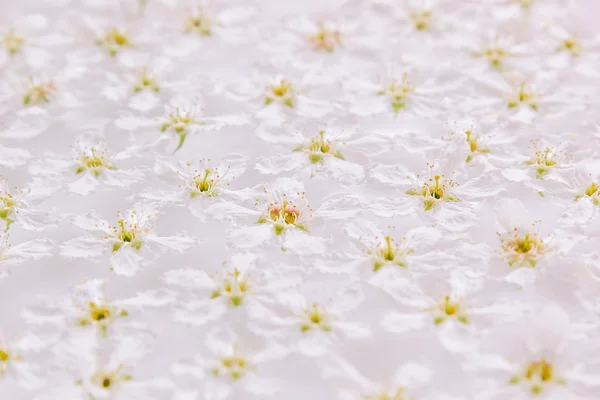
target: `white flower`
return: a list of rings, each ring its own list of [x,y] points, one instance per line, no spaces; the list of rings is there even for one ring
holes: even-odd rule
[[[231,318],[240,317],[242,312],[252,319],[257,317],[268,318],[268,305],[274,302],[273,296],[286,291],[291,287],[300,282],[301,277],[298,271],[294,268],[277,265],[276,267],[264,265],[253,256],[247,254],[232,256],[230,264],[224,264],[221,270],[214,274],[209,274],[204,271],[190,268],[173,270],[166,273],[163,278],[167,284],[175,286],[182,295],[180,301],[181,305],[176,308],[173,316],[176,321],[197,325],[202,325],[224,317],[229,313]]]
[[[110,253],[110,263],[115,273],[120,275],[133,276],[144,266],[167,250],[185,252],[194,246],[197,241],[192,238],[182,235],[163,237],[155,235],[153,231],[154,219],[160,214],[155,205],[148,203],[141,203],[135,205],[125,213],[117,212],[117,222],[113,225],[94,213],[81,216],[73,216],[72,223],[76,226],[85,230],[90,233],[98,232],[103,235],[78,237],[65,242],[61,247],[61,254],[68,258],[84,258],[93,259],[102,258],[105,253]]]
[[[122,57],[122,62],[127,65],[127,70],[120,74],[116,74],[112,72],[106,72],[106,78],[107,82],[102,90],[102,94],[108,99],[115,102],[124,102],[132,109],[142,112],[147,112],[155,108],[160,102],[160,92],[171,89],[177,89],[179,85],[174,81],[166,79],[166,72],[171,72],[173,65],[168,59],[158,57],[154,58],[144,57]]]
[[[355,195],[341,194],[333,194],[324,199],[320,208],[313,212],[305,197],[303,184],[295,179],[285,178],[279,178],[265,189],[265,195],[256,201],[257,210],[252,210],[252,214],[257,218],[252,226],[246,226],[231,230],[229,234],[229,241],[233,246],[246,249],[254,248],[278,236],[282,245],[282,250],[291,250],[297,254],[306,255],[323,253],[327,250],[326,239],[309,234],[313,217],[333,220],[350,218],[360,212],[363,201]]]
[[[506,284],[496,284],[479,279],[472,279],[456,270],[438,279],[430,276],[426,279],[422,277],[414,282],[392,281],[385,283],[383,287],[397,302],[394,310],[385,313],[382,322],[382,328],[396,333],[419,332],[423,335],[433,333],[444,347],[453,352],[474,351],[483,335],[499,322],[517,318],[529,307],[521,301],[514,301],[494,298],[490,293],[503,293],[503,296],[516,295],[518,291]]]
[[[530,125],[539,119],[546,119],[565,115],[569,112],[584,108],[586,104],[584,90],[572,87],[568,89],[561,85],[560,78],[554,74],[529,74],[529,76],[521,74],[506,75],[494,74],[485,74],[473,72],[472,76],[474,84],[477,88],[474,95],[460,101],[458,106],[459,110],[481,118],[494,120],[499,119]]]
[[[437,115],[443,107],[443,99],[461,87],[463,82],[462,78],[456,76],[450,81],[446,75],[445,70],[439,68],[425,67],[409,60],[402,60],[400,64],[388,62],[378,67],[383,70],[382,77],[377,80],[373,80],[372,76],[366,77],[362,74],[353,74],[344,79],[344,86],[348,92],[349,112],[360,117],[376,115],[406,115],[404,114],[432,117]]]
[[[135,322],[136,316],[143,307],[146,311],[150,307],[163,306],[169,304],[173,301],[173,294],[163,289],[154,290],[138,293],[133,297],[115,300],[110,299],[108,293],[108,281],[99,279],[89,279],[75,286],[69,295],[61,298],[44,298],[32,307],[25,310],[22,315],[30,324],[40,326],[46,335],[52,331],[53,325],[61,331],[78,333],[85,330],[104,337],[108,334],[112,336],[115,329],[117,336],[123,335],[123,328],[138,330],[144,326]]]
[[[497,239],[492,242],[490,230],[483,229],[477,233],[490,240],[481,241],[480,246],[469,251],[478,254],[487,276],[494,276],[514,283],[522,287],[527,287],[541,278],[550,279],[555,279],[569,266],[569,252],[585,237],[560,229],[554,229],[551,234],[545,235],[541,234],[541,228],[546,226],[532,216],[532,210],[527,208],[521,201],[511,198],[506,198],[499,201],[496,208],[497,225],[500,229],[496,233]]]
[[[264,315],[261,326],[263,335],[285,343],[287,348],[292,349],[306,356],[315,357],[323,355],[329,348],[351,340],[369,338],[370,330],[365,324],[347,320],[346,314],[357,308],[362,302],[364,297],[360,290],[355,287],[337,291],[331,298],[324,297],[321,293],[302,293],[302,285],[299,291],[283,291],[276,294],[276,299],[285,307],[285,311],[281,317],[276,317],[272,315]]]
[[[561,172],[560,182],[565,184],[562,189],[556,194],[565,196],[572,202],[564,209],[563,222],[567,225],[580,225],[585,224],[595,217],[598,213],[600,202],[599,179],[593,177],[595,176],[587,172],[583,167],[577,166]]]
[[[378,286],[390,280],[401,279],[408,279],[409,276],[425,274],[435,269],[449,268],[457,259],[440,245],[441,234],[437,229],[426,227],[410,229],[401,236],[390,229],[388,233],[380,229],[372,222],[365,220],[348,223],[345,227],[346,234],[351,238],[360,243],[361,254],[357,251],[346,251],[340,255],[341,260],[325,260],[318,262],[315,266],[324,272],[333,273],[347,272],[354,276],[367,281]]]
[[[193,101],[180,96],[171,99],[165,107],[165,112],[163,117],[159,118],[159,123],[160,131],[178,138],[178,143],[175,151],[179,150],[183,145],[186,139],[189,134],[197,134],[201,132],[218,130],[229,125],[234,126],[247,124],[247,118],[243,115],[234,115],[214,117],[206,117],[202,115],[202,109],[198,101]]]
[[[33,351],[39,350],[36,344],[40,343],[36,337],[29,333],[14,341],[8,341],[0,335],[0,376],[10,391],[10,381],[14,382],[20,387],[29,391],[38,389],[43,383],[42,375],[39,367],[33,360],[28,360]]]
[[[173,18],[173,23],[169,23],[169,28],[182,32],[183,36],[179,35],[182,41],[188,42],[190,51],[206,46],[205,40],[211,39],[234,43],[242,42],[248,38],[244,36],[244,32],[248,32],[252,27],[249,23],[256,14],[256,7],[249,5],[225,5],[210,1],[184,1],[177,4],[176,13],[176,18]]]
[[[508,179],[515,182],[523,182],[528,186],[542,193],[548,191],[552,192],[557,190],[562,184],[560,177],[557,176],[557,172],[570,166],[573,158],[578,158],[582,155],[573,152],[564,144],[560,143],[556,145],[550,143],[546,140],[536,139],[538,140],[531,140],[527,157],[520,160],[516,156],[515,159],[519,161],[521,166],[503,169],[502,173]]]
[[[590,398],[597,388],[598,377],[588,373],[582,360],[590,358],[590,348],[575,340],[574,333],[575,324],[570,321],[569,315],[560,306],[550,305],[530,316],[527,321],[503,336],[507,342],[511,344],[509,354],[499,352],[494,344],[488,343],[485,348],[474,354],[467,365],[468,369],[477,370],[480,376],[479,382],[476,388],[483,398],[490,399],[510,398],[521,399],[543,396],[549,399],[573,399]],[[492,379],[482,379],[487,374],[491,374]]]
[[[372,168],[371,175],[374,179],[386,185],[403,188],[395,196],[376,199],[370,209],[378,216],[405,215],[413,213],[418,203],[419,214],[425,217],[430,217],[445,228],[454,231],[460,231],[475,223],[473,211],[485,197],[493,197],[503,192],[505,188],[498,172],[484,173],[465,182],[460,177],[466,177],[465,167],[467,155],[467,148],[462,151],[455,151],[450,154],[445,152],[438,156],[436,162],[432,163],[427,162],[423,176],[410,172],[400,165],[382,165]]]
[[[240,156],[233,155],[224,158],[219,162],[214,162],[209,159],[203,159],[193,162],[179,162],[175,163],[161,159],[157,160],[153,171],[170,184],[168,189],[157,190],[153,189],[141,194],[142,197],[163,203],[168,206],[185,205],[195,217],[204,222],[209,217],[219,219],[234,219],[239,215],[252,215],[253,213],[236,204],[236,200],[251,198],[254,193],[254,189],[234,189],[230,187],[231,183],[236,181],[246,170],[246,160]]]
[[[127,163],[138,156],[145,148],[143,146],[132,143],[122,151],[113,153],[103,135],[95,132],[90,132],[80,136],[73,145],[70,158],[51,155],[36,163],[31,164],[29,170],[33,175],[42,176],[53,176],[60,177],[61,181],[65,183],[68,192],[85,195],[95,190],[101,185],[112,187],[127,187],[143,178],[144,174],[142,169],[135,167],[126,167]]]
[[[279,126],[293,114],[302,117],[321,118],[337,110],[336,99],[331,97],[331,91],[335,89],[331,84],[331,79],[324,79],[318,75],[321,71],[319,67],[306,71],[298,71],[296,67],[286,66],[273,72],[269,71],[276,69],[269,64],[264,70],[255,70],[247,77],[237,77],[216,87],[217,92],[235,101],[263,122],[273,126]],[[278,72],[284,69],[285,73]]]
[[[0,65],[3,66],[7,65],[17,67],[29,67],[35,69],[40,69],[46,66],[53,57],[53,51],[57,52],[56,48],[52,49],[53,46],[64,44],[66,40],[64,36],[56,30],[53,32],[47,32],[48,24],[48,18],[40,14],[25,14],[12,19],[9,23],[3,23],[3,27],[0,33]],[[22,65],[19,61],[23,61]]]
[[[311,178],[317,176],[329,176],[344,183],[356,184],[365,178],[363,168],[359,163],[364,157],[363,152],[369,152],[366,156],[375,156],[386,148],[384,139],[365,135],[359,137],[354,129],[345,129],[330,125],[321,128],[311,123],[304,134],[299,128],[292,128],[289,135],[282,135],[280,131],[272,132],[273,129],[261,129],[258,136],[271,143],[281,145],[283,154],[267,157],[261,157],[254,167],[264,174],[275,174],[302,169],[308,170]],[[357,160],[349,159],[351,157]]]
[[[278,380],[266,377],[262,372],[262,368],[271,362],[279,360],[286,355],[287,351],[280,346],[271,342],[263,346],[260,342],[248,340],[247,336],[238,335],[229,330],[212,329],[207,335],[204,341],[206,350],[194,357],[175,363],[172,368],[174,375],[190,375],[198,382],[199,390],[193,390],[193,397],[214,400],[230,399],[238,397],[257,396],[261,398],[275,396],[281,389],[281,384]]]
[[[505,168],[515,162],[514,148],[510,145],[514,142],[515,138],[508,133],[511,127],[503,127],[499,132],[492,128],[490,124],[485,124],[473,119],[463,118],[448,120],[449,134],[445,135],[443,139],[449,141],[456,145],[469,148],[466,163],[482,163],[487,171],[499,168]]]

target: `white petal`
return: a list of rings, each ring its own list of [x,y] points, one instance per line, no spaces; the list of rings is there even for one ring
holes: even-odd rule
[[[198,288],[209,289],[213,288],[215,284],[205,271],[193,269],[180,269],[169,271],[163,275],[163,279],[169,284],[176,285],[188,288]]]
[[[11,168],[25,164],[30,158],[31,154],[27,150],[18,148],[8,148],[0,145],[0,165]]]
[[[113,270],[117,275],[130,276],[134,276],[143,265],[145,261],[141,255],[136,251],[126,246],[124,246],[117,251],[112,253],[110,260]]]
[[[65,242],[61,247],[61,253],[64,257],[71,258],[92,258],[97,257],[109,250],[110,244],[106,241],[102,239],[93,237],[79,237]]]

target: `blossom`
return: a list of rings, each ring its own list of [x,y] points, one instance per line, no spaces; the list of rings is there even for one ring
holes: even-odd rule
[[[209,400],[214,400],[234,398],[236,395],[268,397],[273,396],[281,390],[281,384],[278,380],[267,377],[262,373],[262,368],[286,355],[286,350],[274,343],[268,343],[263,345],[259,342],[251,342],[230,330],[213,329],[209,331],[204,342],[206,348],[201,354],[175,363],[172,367],[173,373],[179,375],[191,375],[198,383],[200,378],[203,383],[201,389],[194,389],[192,393],[197,397],[201,396]]]
[[[430,272],[434,269],[448,268],[456,261],[453,255],[445,251],[441,240],[442,234],[434,228],[424,227],[410,229],[402,235],[395,233],[393,227],[386,229],[381,229],[372,222],[366,220],[353,222],[346,225],[344,230],[347,235],[359,244],[358,248],[340,254],[337,259],[319,261],[315,266],[324,272],[333,273],[349,272],[353,277],[358,277],[378,286],[390,280],[402,279]]]
[[[184,39],[190,41],[193,39],[197,43],[195,47],[204,43],[197,41],[198,37],[209,39],[213,37],[228,42],[238,42],[243,40],[243,32],[256,13],[255,7],[248,5],[228,5],[226,6],[206,1],[193,1],[179,5],[176,10],[177,15],[176,24],[173,24],[172,29],[177,29],[185,34]]]
[[[439,162],[427,163],[424,176],[412,173],[399,165],[390,166],[382,165],[373,168],[371,172],[372,177],[383,184],[401,188],[396,196],[376,199],[371,208],[372,212],[380,216],[399,215],[406,215],[413,212],[414,205],[418,204],[423,215],[430,215],[436,222],[453,231],[459,231],[473,224],[472,207],[476,207],[478,202],[488,197],[492,197],[504,191],[504,185],[500,178],[499,172],[484,174],[463,183],[458,180],[460,176],[465,176],[465,161],[468,156],[466,151],[456,151],[451,154],[443,153],[436,157]]]
[[[314,213],[305,196],[302,183],[294,179],[280,178],[264,189],[264,196],[256,202],[257,208],[252,213],[256,218],[253,225],[232,229],[229,234],[229,240],[235,247],[248,249],[260,245],[277,237],[282,245],[282,250],[291,250],[297,253],[305,255],[323,253],[326,249],[326,239],[310,235],[311,221],[315,218],[343,219],[358,214],[363,200],[353,195],[332,195],[325,199],[320,207]]]
[[[559,196],[568,198],[571,202],[565,208],[563,216],[563,222],[568,225],[575,225],[584,224],[588,222],[597,215],[600,198],[598,178],[594,178],[594,174],[588,173],[584,167],[579,166],[563,170],[559,178],[562,185],[561,190],[554,192]]]
[[[132,143],[122,151],[113,153],[106,140],[102,134],[95,132],[87,132],[79,137],[73,145],[70,158],[47,155],[45,159],[31,165],[29,169],[32,174],[42,177],[47,176],[57,177],[66,184],[68,192],[85,195],[95,190],[101,185],[111,187],[127,187],[145,177],[142,169],[136,167],[122,168],[125,163],[134,158],[145,148],[141,145]]]
[[[153,232],[154,219],[159,215],[159,211],[155,205],[150,203],[138,203],[125,213],[117,212],[117,220],[114,226],[93,212],[82,216],[74,216],[70,219],[74,225],[91,233],[99,232],[103,234],[98,236],[89,235],[77,237],[66,242],[61,247],[61,254],[68,258],[87,258],[97,259],[109,252],[112,269],[116,274],[130,276],[136,275],[140,268],[151,262],[151,256],[155,257],[168,250],[180,252],[185,252],[197,244],[195,239],[183,235],[169,236],[158,236]]]
[[[532,284],[542,277],[548,280],[561,273],[567,263],[569,252],[583,240],[583,236],[557,228],[548,234],[542,234],[544,225],[541,220],[536,220],[529,209],[520,201],[512,198],[506,198],[498,201],[496,208],[497,231],[495,240],[488,243],[483,243],[473,250],[487,266],[485,273],[514,283],[522,287],[526,287]]]
[[[39,388],[43,382],[40,376],[40,372],[35,363],[28,361],[25,354],[36,348],[34,344],[35,338],[30,335],[25,335],[18,340],[10,341],[0,336],[0,376],[4,381],[11,380],[21,387],[30,390]]]
[[[366,116],[386,114],[413,114],[430,117],[436,115],[443,103],[443,98],[461,87],[462,79],[457,79],[447,82],[443,70],[429,67],[425,67],[417,62],[409,60],[403,60],[399,62],[387,62],[378,68],[383,71],[380,78],[375,81],[373,73],[366,77],[362,74],[353,74],[343,81],[345,88],[351,93],[349,111],[358,116]]]
[[[117,74],[111,71],[106,72],[106,77],[107,83],[102,90],[102,94],[108,99],[115,102],[124,102],[132,109],[142,112],[147,112],[153,109],[160,104],[160,93],[166,91],[177,89],[184,86],[173,79],[168,79],[168,73],[172,72],[173,66],[172,62],[165,58],[157,57],[153,58],[145,57],[123,56],[121,62],[126,65],[126,69],[123,73]]]
[[[296,115],[304,117],[320,118],[333,113],[339,108],[337,99],[330,93],[335,89],[331,84],[331,79],[322,76],[322,66],[316,66],[305,71],[299,69],[295,66],[286,64],[281,66],[268,64],[259,69],[253,70],[249,76],[241,78],[237,76],[218,85],[216,91],[235,101],[242,107],[250,112],[262,122],[276,127],[292,115]]]
[[[264,174],[275,174],[287,171],[296,171],[302,168],[310,171],[310,178],[323,175],[332,177],[345,183],[357,183],[364,179],[363,167],[359,163],[364,157],[363,152],[368,152],[367,157],[375,157],[386,150],[386,144],[392,142],[380,137],[361,135],[353,129],[347,129],[330,124],[320,128],[315,124],[308,124],[307,128],[296,127],[292,128],[290,134],[285,136],[268,128],[259,131],[259,137],[268,142],[280,145],[285,153],[269,157],[261,157],[254,167]],[[346,158],[353,157],[356,161]]]
[[[469,151],[465,161],[468,163],[482,163],[488,171],[499,168],[505,168],[515,163],[515,158],[514,149],[512,145],[516,138],[506,134],[510,127],[504,127],[497,131],[488,124],[473,119],[465,118],[452,119],[447,122],[450,132],[442,138],[448,141],[455,145],[467,146]]]
[[[487,343],[485,350],[478,355],[473,354],[469,364],[469,369],[478,369],[483,374],[494,377],[494,379],[482,379],[486,387],[478,387],[479,392],[486,398],[494,399],[510,396],[514,398],[529,398],[533,396],[544,395],[554,399],[563,398],[573,399],[578,398],[585,398],[595,390],[595,376],[590,374],[581,362],[581,356],[587,350],[574,340],[574,330],[575,326],[570,317],[564,310],[555,305],[549,305],[539,310],[530,317],[528,323],[523,323],[517,328],[520,336],[514,334],[506,337],[513,344],[509,362],[508,354],[501,354]]]
[[[49,298],[41,299],[32,307],[25,310],[22,315],[30,324],[43,327],[45,332],[51,332],[53,327],[65,332],[78,332],[89,331],[101,337],[126,334],[127,328],[134,331],[143,327],[140,323],[135,324],[136,315],[143,308],[147,310],[151,307],[163,306],[169,304],[173,301],[172,293],[165,290],[153,290],[139,293],[132,297],[114,300],[110,298],[108,288],[110,282],[100,279],[89,279],[75,286],[69,295],[59,298]]]
[[[154,143],[157,144],[165,140],[172,141],[168,138],[175,136],[178,144],[174,151],[179,150],[183,145],[188,135],[208,131],[215,131],[229,125],[235,126],[244,124],[248,121],[244,115],[236,115],[213,117],[204,117],[202,114],[202,109],[198,101],[187,98],[183,96],[175,96],[164,107],[164,115],[158,119],[158,130],[164,134]],[[135,130],[141,127],[149,127],[156,123],[151,119],[137,116],[130,118],[123,118],[116,123],[121,129]]]
[[[531,74],[514,74],[510,75],[490,74],[480,74],[473,72],[472,77],[477,88],[477,94],[468,100],[462,101],[459,107],[460,111],[484,118],[507,120],[523,124],[530,125],[536,120],[546,118],[550,115],[557,116],[570,111],[574,111],[585,107],[584,95],[581,89],[575,89],[567,90],[560,85],[559,77],[555,74],[536,74],[532,80]]]
[[[3,23],[4,27],[0,33],[0,47],[3,51],[0,54],[0,65],[7,65],[12,66],[23,65],[35,69],[41,69],[53,58],[52,53],[52,47],[63,44],[67,41],[63,35],[55,30],[51,32],[48,31],[48,19],[43,14],[26,14],[12,17],[10,23]]]
[[[395,333],[418,332],[425,334],[433,333],[445,348],[454,352],[473,351],[482,337],[500,321],[514,320],[531,306],[521,301],[514,300],[494,299],[490,296],[490,292],[516,295],[517,290],[509,288],[507,284],[487,282],[480,278],[472,279],[457,269],[436,279],[429,277],[427,281],[421,276],[415,282],[397,281],[387,281],[381,287],[396,300],[397,304],[394,310],[386,313],[380,322],[383,328]]]
[[[175,308],[174,317],[176,321],[197,325],[202,325],[226,317],[229,313],[233,317],[243,312],[251,319],[259,315],[265,318],[268,313],[269,304],[274,303],[273,296],[286,291],[299,282],[301,277],[298,271],[294,268],[279,265],[275,268],[260,265],[264,262],[257,261],[255,256],[244,254],[231,256],[231,263],[224,264],[221,270],[214,274],[209,274],[202,270],[189,268],[168,271],[163,278],[166,283],[178,289],[182,294],[183,300],[180,307]]]
[[[87,338],[59,344],[56,349],[59,353],[57,365],[53,369],[51,374],[53,385],[44,389],[35,399],[44,400],[60,397],[66,397],[74,399],[122,399],[141,398],[156,399],[167,396],[172,387],[172,382],[168,379],[157,377],[151,380],[144,381],[135,378],[135,366],[148,351],[152,338],[148,336],[123,339],[117,343],[105,343],[105,346],[97,347]]]
[[[355,287],[337,291],[332,298],[327,298],[317,293],[305,292],[301,284],[298,291],[287,290],[276,294],[276,298],[287,310],[282,316],[264,316],[261,326],[263,335],[286,343],[288,348],[307,356],[316,357],[324,354],[329,347],[347,341],[367,338],[370,334],[370,330],[365,324],[348,320],[346,314],[357,308],[362,302],[364,297],[359,289]]]
[[[177,205],[185,205],[195,217],[204,222],[210,217],[218,219],[232,219],[239,215],[252,215],[252,211],[247,210],[236,204],[237,200],[247,199],[254,194],[253,188],[237,189],[230,186],[246,171],[246,162],[243,157],[236,155],[231,155],[218,162],[208,159],[202,159],[191,162],[181,162],[175,163],[161,159],[157,160],[154,170],[157,174],[170,184],[170,188],[165,190],[151,190],[140,195],[143,197],[155,201],[165,203],[170,206]]]

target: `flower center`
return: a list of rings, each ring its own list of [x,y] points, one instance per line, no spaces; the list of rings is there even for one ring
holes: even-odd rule
[[[524,164],[529,165],[535,168],[537,176],[540,179],[549,172],[551,168],[557,166],[558,162],[556,155],[556,153],[552,148],[546,147],[545,149],[536,151],[534,156]]]
[[[425,31],[429,29],[431,22],[432,16],[432,12],[428,10],[417,10],[410,12],[410,17],[414,24],[416,29],[420,31]]]
[[[469,149],[472,154],[468,154],[466,161],[467,163],[471,161],[476,153],[488,153],[490,150],[486,147],[481,146],[478,141],[479,137],[470,130],[465,130],[466,137],[466,141],[469,146]]]
[[[305,314],[304,321],[301,325],[301,331],[306,332],[313,329],[321,329],[322,331],[329,332],[331,329],[328,316],[325,311],[322,307],[315,303],[311,308],[305,310]]]
[[[335,157],[343,160],[344,158],[340,151],[337,149],[336,142],[324,138],[325,131],[321,130],[317,136],[312,138],[307,142],[294,149],[294,151],[304,151],[308,153],[308,157],[311,164],[315,164],[321,162],[327,155],[331,155]]]
[[[43,82],[38,84],[34,84],[31,80],[29,86],[26,91],[23,97],[23,104],[26,105],[32,104],[36,105],[50,102],[52,98],[56,95],[57,89],[56,85],[51,81]]]
[[[175,111],[168,115],[167,119],[168,121],[161,126],[161,132],[165,132],[167,129],[171,128],[178,134],[182,135],[186,134],[186,130],[189,125],[196,124],[200,124],[193,113],[176,108]]]
[[[117,318],[126,316],[129,314],[124,310],[119,310],[115,307],[105,304],[98,305],[94,302],[89,302],[89,309],[87,315],[79,320],[77,323],[78,326],[86,326],[92,323],[94,323],[98,325],[103,335],[106,335],[108,326],[113,321]]]
[[[160,88],[156,83],[154,78],[148,73],[146,68],[144,68],[141,73],[137,83],[134,86],[134,91],[139,92],[145,89],[150,89],[155,92],[159,92]]]
[[[300,206],[290,199],[289,200],[284,193],[282,202],[274,201],[268,204],[266,216],[261,217],[255,222],[259,224],[269,223],[273,225],[276,235],[281,235],[287,229],[292,227],[307,232],[308,228],[302,220],[306,217],[310,217],[310,214],[306,214],[301,210]],[[300,200],[304,200],[303,194],[299,194]]]
[[[120,212],[118,212],[119,218],[116,226],[108,226],[113,230],[113,234],[105,235],[104,238],[109,240],[113,240],[112,251],[113,252],[119,251],[123,245],[127,244],[136,251],[140,251],[143,244],[142,238],[139,234],[150,232],[150,228],[144,228],[140,226],[135,222],[129,222],[122,218]],[[132,211],[131,218],[136,219],[138,214],[134,211]],[[151,216],[147,216],[148,220]],[[140,222],[139,218],[137,222]]]
[[[300,216],[300,210],[291,202],[287,200],[284,200],[283,204],[275,203],[271,205],[269,209],[269,213],[271,220],[276,221],[280,221],[288,225],[294,225]]]
[[[248,293],[248,282],[246,279],[240,278],[240,272],[236,269],[232,275],[225,278],[224,282],[221,288],[217,289],[212,293],[211,298],[212,299],[222,296],[226,297],[229,301],[231,305],[236,307],[242,305],[243,300],[244,296]]]
[[[186,22],[185,31],[186,33],[195,32],[203,36],[210,36],[212,33],[212,28],[214,24],[214,20],[210,17],[206,11],[200,8],[196,12],[197,15],[189,16]]]
[[[308,39],[314,49],[329,52],[333,52],[337,46],[341,45],[341,33],[336,30],[330,30],[326,28],[323,23],[319,23],[319,31]]]
[[[591,182],[593,183],[586,189],[585,194],[590,197],[594,195],[594,194],[598,194],[599,185],[595,182]]]
[[[294,99],[296,91],[293,85],[289,82],[285,80],[281,80],[280,85],[273,85],[269,87],[265,101],[265,104],[269,104],[275,100],[277,100],[281,102],[288,107],[293,108],[295,104],[294,103]]]
[[[92,147],[86,152],[80,153],[78,164],[79,164],[75,172],[76,174],[80,174],[86,170],[89,170],[97,177],[101,175],[104,168],[112,170],[115,170],[116,168],[112,163],[105,159],[105,154],[102,152],[98,153],[96,149]]]
[[[402,267],[406,267],[406,256],[412,253],[414,251],[403,248],[398,244],[389,235],[384,237],[384,242],[382,243],[378,241],[377,247],[373,251],[369,251],[368,254],[372,254],[374,256],[373,263],[373,272],[376,272],[386,265],[394,265]]]
[[[121,374],[121,369],[124,367],[121,365],[113,371],[99,371],[94,374],[91,378],[91,382],[96,385],[104,389],[111,390],[116,385],[120,382],[128,381],[131,380],[131,375]]]
[[[505,258],[508,262],[510,267],[516,264],[518,266],[527,266],[534,267],[544,254],[548,252],[547,246],[536,231],[526,232],[524,235],[520,233],[518,229],[515,229],[501,238],[501,244]]]
[[[105,47],[111,56],[115,56],[119,51],[125,48],[129,48],[133,47],[132,42],[128,39],[126,34],[122,31],[112,26],[104,35],[104,36],[96,41],[96,44],[100,46]]]
[[[364,400],[409,400],[404,396],[406,389],[404,388],[399,388],[398,390],[389,392],[387,393],[382,393],[377,395],[369,396],[365,397]]]
[[[517,90],[515,94],[510,97],[508,104],[508,108],[514,108],[518,107],[522,105],[527,105],[531,107],[534,111],[538,111],[538,106],[536,101],[536,97],[534,93],[530,91],[525,88],[526,83],[522,83]]]
[[[10,55],[13,55],[19,52],[25,43],[25,39],[17,34],[11,29],[2,39],[2,43],[7,50]]]
[[[453,318],[460,322],[464,324],[468,324],[469,322],[468,316],[465,313],[465,309],[460,301],[455,301],[449,296],[445,296],[441,302],[436,306],[432,308],[434,318],[434,322],[436,325],[440,324],[444,322],[449,318]]]
[[[503,48],[497,47],[490,47],[484,50],[483,54],[488,60],[493,68],[500,69],[502,65],[503,58],[508,54]]]
[[[214,180],[209,180],[208,178],[211,173],[210,169],[206,169],[205,172],[204,177],[200,180],[201,175],[197,175],[194,179],[194,184],[197,189],[201,192],[206,192],[210,190],[213,186],[214,182]]]
[[[457,197],[450,192],[450,189],[458,184],[451,180],[444,181],[444,176],[436,175],[434,177],[423,183],[421,187],[408,190],[406,193],[413,196],[419,196],[423,197],[424,205],[426,211],[431,209],[439,202],[456,202],[460,201]],[[429,168],[433,168],[432,164]]]
[[[8,229],[8,225],[13,221],[8,217],[13,213],[14,207],[18,204],[17,200],[13,198],[13,196],[9,193],[0,193],[0,219],[4,220],[8,222],[6,229]]]
[[[546,385],[553,382],[562,385],[566,384],[565,380],[556,376],[553,365],[547,361],[543,359],[539,361],[530,362],[524,369],[522,375],[515,376],[508,382],[511,384],[516,384],[522,381],[531,386],[531,393],[535,395],[540,394]]]
[[[560,51],[566,51],[570,52],[572,56],[576,57],[580,55],[581,55],[582,49],[581,45],[579,43],[575,38],[570,38],[572,39],[567,39],[563,41],[563,43],[559,46],[557,50]]]
[[[130,224],[123,219],[119,219],[117,223],[121,229],[121,230],[118,237],[123,242],[128,242],[126,243],[132,242],[135,238],[136,234],[135,230],[135,226],[127,227],[125,226]]]
[[[5,362],[9,360],[10,356],[7,350],[0,349],[0,360],[1,362]]]
[[[394,81],[386,87],[381,91],[376,94],[379,95],[386,95],[389,99],[394,111],[397,112],[402,109],[406,108],[406,103],[409,96],[414,90],[413,86],[408,80],[408,74],[404,73],[401,81]]]
[[[246,373],[250,367],[249,363],[242,355],[238,354],[237,349],[234,349],[233,355],[228,357],[223,357],[220,359],[219,366],[212,371],[215,376],[229,376],[232,380],[237,380],[243,377]]]

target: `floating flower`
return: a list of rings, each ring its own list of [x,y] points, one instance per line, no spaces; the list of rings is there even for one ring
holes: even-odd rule
[[[89,232],[100,232],[102,236],[83,236],[72,239],[64,243],[61,248],[62,255],[68,258],[99,258],[106,253],[110,253],[110,263],[115,273],[128,276],[135,275],[141,267],[148,264],[152,255],[156,257],[166,250],[181,252],[187,251],[197,243],[194,239],[182,235],[166,237],[156,236],[153,231],[154,220],[159,214],[158,210],[153,204],[145,203],[136,205],[125,213],[117,212],[117,222],[113,225],[93,213],[82,216],[76,216],[71,219],[73,224]]]

